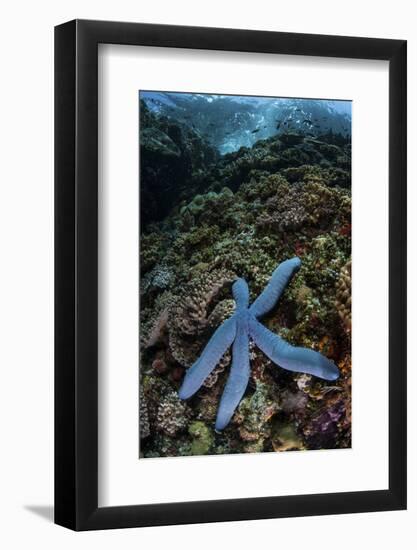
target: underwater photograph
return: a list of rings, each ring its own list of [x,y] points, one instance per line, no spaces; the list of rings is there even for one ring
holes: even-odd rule
[[[346,100],[263,97],[141,90],[139,94],[139,172],[140,206],[139,270],[140,276],[139,319],[139,458],[150,458],[351,448],[351,154],[352,102]]]

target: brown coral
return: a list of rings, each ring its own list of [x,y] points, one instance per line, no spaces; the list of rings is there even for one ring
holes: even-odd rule
[[[156,298],[153,308],[143,309],[141,313],[140,328],[140,340],[142,348],[149,348],[165,340],[167,327],[169,310],[174,302],[174,298],[170,292],[165,291]]]
[[[271,420],[280,409],[277,397],[274,393],[270,385],[259,382],[256,385],[255,392],[249,397],[245,397],[241,402],[237,411],[234,416],[234,421],[238,426],[239,437],[245,442],[257,442],[259,445],[257,452],[262,450],[263,442],[270,436],[271,430]]]
[[[235,279],[235,275],[231,271],[219,269],[199,276],[185,287],[183,292],[177,299],[174,305],[170,308],[168,320],[169,341],[170,351],[175,360],[185,367],[189,367],[197,357],[205,340],[204,334],[213,329],[213,324],[210,320],[209,310],[213,307],[220,292],[225,286]],[[218,314],[224,315],[223,311]]]
[[[170,330],[173,329],[184,335],[199,335],[207,327],[208,321],[208,308],[223,287],[235,279],[235,275],[231,271],[223,270],[215,270],[210,273],[206,273],[197,278],[187,285],[182,295],[179,299],[174,307],[170,309],[169,324]]]
[[[331,189],[320,183],[313,181],[295,183],[291,185],[283,182],[277,187],[275,195],[268,199],[266,203],[266,210],[258,217],[257,224],[259,228],[273,227],[281,232],[293,231],[301,227],[316,226],[325,222],[327,226],[339,215],[344,212],[339,208],[345,200],[345,193],[337,189]]]
[[[228,318],[234,313],[235,309],[235,303],[233,299],[225,299],[218,303],[214,308],[208,317],[207,321],[208,327],[215,329],[219,326]]]
[[[172,392],[165,397],[159,406],[156,419],[156,430],[172,437],[187,428],[190,416],[190,412],[187,405],[179,399],[176,393]]]
[[[202,385],[207,388],[211,388],[217,383],[219,375],[221,374],[230,363],[231,359],[230,351],[228,351],[220,360],[215,368],[208,376]]]
[[[339,280],[336,286],[336,300],[335,305],[344,327],[346,331],[350,334],[351,330],[351,261],[349,260],[344,266],[341,271]]]

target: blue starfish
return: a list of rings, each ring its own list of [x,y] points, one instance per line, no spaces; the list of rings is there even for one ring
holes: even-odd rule
[[[339,370],[334,363],[319,353],[311,349],[294,347],[262,325],[257,319],[272,310],[295,272],[300,268],[301,261],[297,256],[281,263],[274,271],[268,284],[250,307],[249,304],[249,290],[246,281],[240,277],[233,285],[232,291],[236,304],[236,312],[215,331],[199,358],[187,372],[179,392],[180,399],[187,399],[196,393],[229,347],[233,344],[231,370],[219,406],[215,426],[216,430],[222,430],[227,426],[242,398],[248,385],[250,373],[249,354],[249,336],[257,346],[272,362],[289,371],[307,373],[326,380],[336,380],[339,376]]]

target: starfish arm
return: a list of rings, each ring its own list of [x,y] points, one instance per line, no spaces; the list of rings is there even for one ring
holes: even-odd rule
[[[249,340],[247,327],[237,325],[237,330],[236,337],[233,344],[233,351],[232,366],[230,372],[220,403],[215,426],[216,430],[222,430],[227,426],[231,419],[244,394],[248,384],[250,374],[249,355]]]
[[[275,270],[272,275],[269,282],[263,291],[252,304],[249,309],[252,314],[256,317],[262,316],[269,312],[274,307],[293,275],[300,267],[301,261],[297,256],[281,263]]]
[[[331,361],[316,351],[310,349],[292,346],[280,337],[270,331],[254,318],[249,320],[249,331],[250,335],[259,349],[272,361],[279,366],[289,371],[300,372],[310,374],[326,380],[336,380],[340,375],[338,367]]]
[[[233,296],[235,300],[237,309],[247,309],[249,304],[249,289],[247,283],[243,278],[237,279],[232,288]]]
[[[214,333],[207,344],[199,358],[188,370],[178,393],[180,399],[187,399],[196,393],[207,377],[212,371],[223,355],[233,342],[236,334],[236,321],[233,315],[223,323]]]

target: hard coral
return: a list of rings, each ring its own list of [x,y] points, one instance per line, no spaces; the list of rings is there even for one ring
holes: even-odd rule
[[[172,392],[165,397],[160,404],[157,412],[156,425],[156,429],[172,437],[176,435],[181,431],[185,430],[189,422],[190,415],[190,411],[185,403],[180,400],[176,394]]]
[[[207,328],[208,322],[208,309],[223,287],[232,282],[235,278],[233,272],[225,270],[215,270],[196,279],[186,286],[182,295],[177,301],[170,311],[169,326],[170,331],[174,331],[184,335],[198,335]]]
[[[247,392],[227,428],[220,433],[212,433],[213,441],[207,452],[215,454],[296,449],[348,447],[350,443],[350,391],[351,369],[349,325],[342,320],[341,306],[346,307],[349,293],[341,281],[349,282],[345,270],[350,258],[350,147],[346,140],[329,135],[289,145],[282,143],[278,136],[258,141],[256,145],[219,158],[210,166],[209,155],[197,160],[205,147],[182,128],[156,116],[151,122],[170,139],[181,152],[177,182],[170,178],[168,156],[158,158],[159,150],[140,172],[149,186],[140,196],[154,222],[143,224],[140,242],[141,273],[140,320],[141,355],[140,364],[141,390],[144,394],[140,401],[141,456],[185,456],[197,451],[200,438],[190,434],[189,427],[201,421],[208,430],[215,421],[231,358],[227,353],[205,381],[202,390],[189,401],[185,412],[169,401],[179,388],[182,379],[218,326],[234,313],[234,301],[229,298],[229,280],[211,295],[204,290],[206,282],[216,286],[222,273],[238,274],[249,282],[251,302],[262,291],[276,265],[277,257],[287,258],[297,255],[302,259],[302,267],[282,298],[278,309],[273,309],[264,319],[265,325],[292,344],[313,348],[336,361],[342,373],[338,383],[327,383],[306,375],[288,373],[275,367],[251,342],[249,349],[251,371]],[[165,428],[165,408],[178,415],[181,428]],[[162,211],[151,196],[149,203],[147,193],[154,185],[168,210]],[[341,416],[326,425],[325,411]],[[321,146],[327,142],[339,150]]]
[[[347,332],[351,333],[351,261],[349,260],[342,269],[340,273],[340,277],[337,283],[336,290],[336,298],[335,305],[342,322]]]

